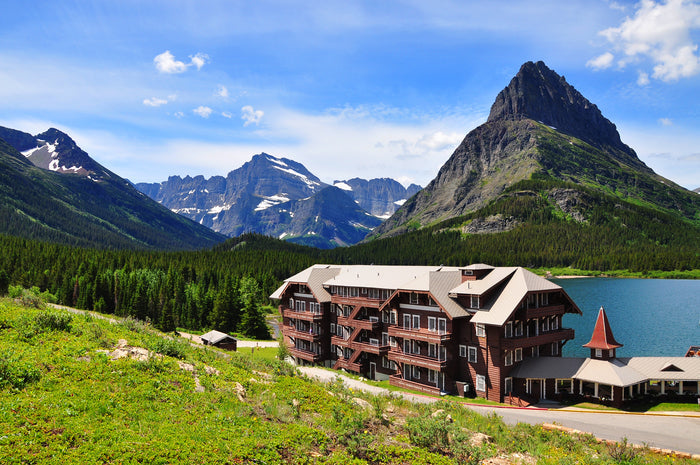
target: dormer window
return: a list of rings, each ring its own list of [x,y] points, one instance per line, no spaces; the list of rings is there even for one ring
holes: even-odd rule
[[[473,295],[472,295],[470,300],[471,300],[470,304],[470,308],[473,308],[478,309],[479,307],[479,296]]]
[[[419,302],[418,294],[414,293],[411,293],[409,299],[410,304],[418,304]]]

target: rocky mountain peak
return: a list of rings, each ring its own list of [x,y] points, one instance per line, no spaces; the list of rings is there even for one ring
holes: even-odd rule
[[[631,148],[621,142],[620,136],[614,124],[603,116],[598,107],[587,99],[561,76],[541,62],[528,62],[523,64],[518,73],[513,77],[508,86],[499,93],[491,109],[488,121],[531,119],[556,129],[558,131],[581,139],[597,147],[609,146],[636,157]]]

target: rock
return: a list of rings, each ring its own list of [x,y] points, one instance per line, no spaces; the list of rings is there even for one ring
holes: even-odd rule
[[[493,438],[483,433],[477,432],[472,434],[470,438],[470,445],[477,447],[482,445],[486,443],[491,443],[493,440]]]
[[[241,402],[245,401],[246,395],[246,391],[244,387],[238,382],[236,382],[235,385],[235,389],[237,397]]]
[[[372,409],[372,407],[370,403],[363,399],[356,397],[355,396],[352,400],[353,403],[366,410]]]

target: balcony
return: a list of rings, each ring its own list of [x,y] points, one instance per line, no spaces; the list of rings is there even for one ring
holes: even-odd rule
[[[433,385],[428,385],[418,382],[404,379],[399,375],[392,375],[389,377],[391,385],[407,389],[423,392],[430,394],[440,394],[441,390],[437,387]]]
[[[442,372],[447,368],[447,361],[436,358],[415,354],[407,354],[396,348],[392,348],[388,353],[388,359],[400,363],[408,364],[424,368]]]
[[[516,348],[525,348],[555,342],[574,339],[574,329],[562,328],[561,329],[542,333],[537,336],[505,338],[501,339],[501,348],[503,349],[512,350]]]
[[[544,306],[536,308],[527,308],[525,312],[525,318],[529,320],[530,319],[538,318],[555,315],[556,314],[561,314],[565,313],[565,309],[564,305],[551,305],[549,306]]]
[[[322,313],[314,313],[307,311],[298,311],[288,308],[284,308],[282,312],[284,317],[297,319],[310,322],[318,322],[322,320],[324,316]]]
[[[322,335],[318,333],[313,333],[308,330],[305,331],[301,330],[297,330],[295,327],[287,325],[282,326],[282,331],[285,336],[304,340],[317,342],[320,339]]]
[[[343,358],[339,358],[336,362],[333,367],[335,369],[345,369],[357,373],[363,373],[363,364],[359,362],[351,362],[347,359]]]
[[[331,340],[331,344],[336,345],[342,347],[350,347],[352,341],[344,339],[341,337],[336,335],[332,335]]]
[[[293,347],[288,348],[290,355],[291,355],[299,359],[302,359],[314,363],[318,363],[323,360],[323,356],[321,354],[317,354],[304,350]]]
[[[452,338],[452,334],[447,332],[442,333],[435,331],[430,331],[427,329],[423,329],[417,330],[407,329],[397,326],[390,326],[388,329],[389,336],[426,342],[430,343],[441,344],[448,341]]]
[[[388,345],[384,346],[380,345],[378,340],[374,339],[370,339],[369,341],[355,341],[351,342],[350,347],[357,351],[369,353],[377,355],[386,355],[390,348]]]
[[[367,330],[374,331],[378,330],[380,326],[379,320],[359,319],[355,319],[349,318],[342,316],[337,316],[337,324],[339,325],[346,326],[363,329]]]

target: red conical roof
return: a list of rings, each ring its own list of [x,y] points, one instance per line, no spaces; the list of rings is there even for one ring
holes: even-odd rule
[[[603,307],[601,306],[591,339],[588,343],[583,345],[583,347],[587,347],[593,349],[613,349],[621,347],[623,346],[615,340],[607,317]]]

